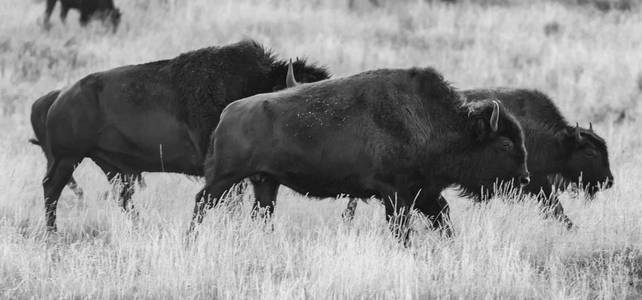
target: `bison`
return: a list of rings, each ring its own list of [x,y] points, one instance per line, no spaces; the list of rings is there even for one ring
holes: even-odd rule
[[[79,11],[80,15],[79,22],[82,26],[86,26],[92,18],[100,19],[103,23],[110,22],[112,27],[113,32],[116,32],[119,25],[120,24],[121,14],[120,10],[115,6],[113,0],[60,0],[61,5],[60,16],[63,23],[66,21],[66,17],[70,9],[75,9]],[[50,18],[54,8],[58,0],[47,0],[44,21],[45,28],[50,28]]]
[[[298,192],[314,197],[333,197],[340,193],[360,198],[377,197],[384,200],[386,215],[397,237],[407,240],[407,212],[413,206],[449,233],[447,204],[437,201],[442,189],[456,183],[473,193],[478,193],[480,185],[489,185],[496,181],[516,179],[524,185],[529,181],[522,131],[518,122],[498,102],[486,101],[465,103],[455,89],[448,84],[437,71],[429,68],[375,70],[347,77],[300,85],[280,92],[257,95],[233,102],[226,107],[214,132],[204,165],[206,185],[197,196],[189,235],[202,220],[206,209],[215,206],[223,193],[235,183],[247,177],[251,180],[256,198],[255,207],[264,209],[268,217],[273,209],[279,185],[284,185]]]
[[[528,154],[528,166],[531,176],[531,182],[523,191],[539,198],[547,208],[547,213],[551,213],[569,227],[573,226],[571,220],[564,214],[564,210],[555,193],[554,186],[562,190],[566,187],[550,180],[552,176],[557,175],[562,177],[564,183],[579,182],[587,191],[591,199],[600,188],[609,188],[613,185],[614,179],[609,166],[608,152],[605,141],[593,131],[592,125],[587,129],[577,126],[572,126],[568,123],[550,98],[538,90],[498,88],[466,90],[461,93],[470,101],[476,102],[491,98],[498,99],[517,119],[521,124],[526,138],[525,143]],[[352,220],[358,201],[351,198],[343,215],[346,220]],[[485,190],[493,190],[488,186]]]
[[[59,93],[44,114],[42,108],[47,103],[36,102],[32,108],[32,119],[35,132],[47,158],[47,171],[43,183],[47,224],[48,230],[55,231],[56,205],[62,189],[69,181],[76,166],[86,157],[91,158],[104,172],[110,180],[120,176],[123,183],[122,204],[126,209],[135,179],[140,177],[141,172],[171,172],[197,176],[203,176],[203,161],[208,146],[209,136],[218,122],[221,112],[225,106],[235,100],[256,94],[268,92],[285,88],[289,62],[277,58],[258,43],[248,40],[222,47],[211,47],[185,53],[175,58],[138,65],[126,66],[89,75]],[[324,68],[309,64],[304,60],[297,60],[293,65],[299,81],[312,82],[328,78],[328,73]],[[46,120],[41,122],[35,114]]]

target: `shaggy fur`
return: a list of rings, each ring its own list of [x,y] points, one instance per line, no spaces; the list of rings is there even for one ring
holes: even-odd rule
[[[462,93],[471,101],[478,101],[490,98],[495,98],[500,100],[520,122],[526,136],[526,146],[529,153],[529,169],[534,177],[545,177],[556,174],[561,174],[566,182],[574,183],[581,182],[593,195],[599,185],[606,182],[606,188],[611,186],[613,178],[609,165],[607,144],[601,137],[591,130],[584,128],[579,128],[581,140],[576,139],[576,126],[568,123],[554,103],[548,96],[538,90],[497,88],[493,89],[469,90]],[[545,186],[533,186],[533,190],[538,192]],[[542,185],[550,185],[553,183],[543,179]],[[586,156],[587,152],[598,155]],[[580,181],[580,173],[583,175]]]
[[[285,87],[287,65],[284,60],[277,60],[273,54],[254,41],[249,40],[221,47],[212,47],[189,52],[172,59],[122,67],[89,75],[62,91],[46,114],[44,126],[34,125],[34,131],[45,129],[46,142],[42,144],[48,158],[48,170],[44,182],[48,229],[55,229],[55,206],[61,190],[68,181],[75,166],[86,157],[92,158],[111,180],[119,177],[123,183],[121,196],[124,209],[132,193],[133,181],[138,181],[142,172],[174,172],[201,177],[203,158],[207,149],[210,132],[216,127],[222,109],[234,100],[260,93],[268,93]],[[329,76],[326,69],[307,64],[304,60],[298,60],[294,65],[295,75],[300,82],[315,81],[325,79]],[[33,109],[31,117],[41,116],[40,110]]]
[[[171,81],[181,96],[179,106],[185,108],[183,119],[193,128],[200,132],[203,141],[202,150],[206,150],[208,136],[216,126],[221,112],[232,101],[259,93],[269,92],[285,88],[285,81],[288,65],[288,60],[278,60],[274,54],[253,40],[247,40],[224,47],[211,47],[185,53],[172,60],[159,62],[166,65],[164,69],[169,70]],[[310,64],[305,59],[297,59],[293,64],[295,78],[300,82],[313,82],[329,78],[329,74],[325,68]]]
[[[254,185],[257,202],[271,211],[278,186],[282,184],[298,192],[314,197],[333,197],[341,193],[361,198],[378,197],[384,200],[387,218],[393,218],[395,210],[389,199],[397,199],[397,209],[407,212],[416,195],[415,208],[430,217],[437,226],[447,226],[447,204],[440,201],[439,192],[453,183],[468,187],[492,183],[497,177],[504,179],[527,176],[523,138],[519,125],[500,105],[488,101],[480,103],[465,103],[455,89],[445,82],[440,74],[431,68],[370,71],[347,77],[307,84],[276,93],[257,95],[233,102],[225,110],[211,140],[212,146],[205,163],[206,186],[197,199],[193,226],[201,220],[204,209],[213,205],[223,192],[243,178],[250,177]],[[499,120],[495,128],[494,118]]]
[[[525,136],[525,143],[528,153],[528,168],[531,174],[532,183],[524,190],[533,195],[543,194],[542,201],[551,209],[551,213],[569,226],[573,223],[564,215],[563,208],[553,193],[551,186],[555,186],[562,190],[570,183],[580,182],[587,190],[591,196],[602,187],[609,188],[614,181],[609,166],[608,153],[605,141],[590,129],[579,128],[581,139],[578,140],[575,126],[570,126],[552,100],[544,94],[536,90],[496,88],[461,91],[461,94],[472,108],[478,103],[483,103],[488,99],[496,99],[502,102],[503,106],[520,122]],[[460,196],[469,197],[479,201],[492,196],[493,185],[471,185],[459,184]],[[343,214],[346,220],[352,219],[357,205],[357,201],[352,198]],[[592,157],[586,154],[591,153]]]

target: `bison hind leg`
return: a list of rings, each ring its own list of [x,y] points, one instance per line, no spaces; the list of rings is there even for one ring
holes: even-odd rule
[[[84,198],[84,192],[82,188],[78,185],[74,177],[72,176],[67,184],[67,185],[72,191],[76,196],[78,200],[83,200]]]
[[[271,218],[276,200],[279,184],[272,176],[262,173],[249,177],[252,183],[255,196],[255,201],[253,205],[254,210],[253,217]]]
[[[345,209],[342,214],[342,218],[345,223],[351,223],[354,218],[355,212],[358,205],[358,199],[354,198],[349,198],[349,200],[347,204]]]
[[[45,213],[47,230],[51,232],[56,232],[56,214],[57,204],[62,190],[69,181],[72,176],[74,170],[82,159],[82,157],[78,158],[66,157],[65,158],[55,159],[52,162],[43,181],[43,185],[45,208]]]

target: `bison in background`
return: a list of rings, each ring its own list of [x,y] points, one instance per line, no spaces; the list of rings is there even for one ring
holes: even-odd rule
[[[100,19],[104,23],[110,22],[112,27],[113,32],[116,32],[119,25],[120,24],[121,14],[120,10],[115,6],[113,0],[51,0],[47,0],[44,21],[45,28],[50,28],[50,18],[57,2],[60,1],[61,6],[60,13],[61,21],[64,23],[69,10],[74,9],[78,10],[80,14],[79,22],[83,27],[87,25],[92,18]]]
[[[186,53],[172,59],[122,67],[89,75],[59,93],[56,98],[53,93],[35,102],[32,108],[32,126],[47,158],[47,173],[43,181],[47,226],[48,230],[55,231],[56,207],[62,188],[70,181],[74,168],[86,157],[91,158],[104,172],[110,181],[118,177],[122,180],[121,203],[126,210],[133,184],[142,172],[172,172],[198,176],[203,176],[203,161],[209,142],[209,136],[218,122],[221,112],[226,105],[237,99],[285,88],[289,62],[277,58],[255,41],[243,41],[229,46],[206,48]],[[308,64],[303,60],[298,60],[292,65],[300,81],[311,82],[329,78],[327,71],[323,68]]]
[[[570,125],[562,115],[551,99],[544,94],[536,90],[499,88],[466,90],[462,92],[468,101],[474,102],[483,101],[490,98],[499,100],[517,119],[520,123],[524,132],[526,148],[528,152],[528,166],[531,176],[531,183],[523,190],[541,200],[548,214],[552,214],[569,227],[573,226],[572,222],[565,214],[554,187],[562,190],[570,183],[580,183],[591,198],[602,188],[609,188],[613,185],[614,179],[609,166],[608,152],[605,141],[593,131],[592,125],[588,129]],[[343,215],[346,220],[352,220],[358,201],[351,198]],[[548,179],[554,175],[559,175],[563,180],[562,184]],[[493,190],[488,186],[485,190]]]
[[[197,196],[189,234],[202,220],[206,210],[215,206],[224,192],[243,178],[250,177],[256,198],[255,206],[264,209],[268,216],[272,213],[279,185],[284,185],[300,193],[315,197],[333,197],[340,193],[360,198],[378,197],[383,200],[387,217],[396,236],[407,240],[407,214],[412,205],[448,233],[449,228],[447,203],[439,201],[442,189],[456,183],[473,193],[478,193],[478,186],[515,178],[525,185],[529,179],[526,163],[526,152],[519,123],[496,102],[487,101],[464,103],[457,92],[432,68],[371,71],[343,78],[302,85],[276,93],[262,94],[236,101],[226,107],[212,136],[205,164],[206,186]]]
[[[591,124],[588,128],[581,128],[577,123],[573,125],[569,124],[549,97],[537,90],[496,88],[465,91],[464,95],[471,101],[479,101],[489,96],[496,97],[512,112],[522,125],[526,138],[527,150],[534,155],[529,157],[529,166],[531,170],[533,180],[528,190],[539,193],[539,188],[535,183],[539,181],[550,188],[553,184],[546,181],[544,177],[555,174],[559,174],[565,179],[566,183],[580,183],[587,191],[591,199],[602,188],[610,188],[614,181],[609,162],[607,146],[605,140],[594,132]],[[548,197],[552,191],[546,190],[544,192]],[[536,171],[539,176],[535,177]]]

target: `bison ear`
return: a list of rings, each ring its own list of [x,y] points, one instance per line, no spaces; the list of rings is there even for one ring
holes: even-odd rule
[[[293,87],[298,85],[294,76],[293,66],[292,64],[292,60],[290,59],[289,61],[287,74],[286,77],[286,87],[288,88]]]
[[[495,100],[492,101],[493,105],[493,109],[490,120],[490,128],[491,128],[493,132],[497,132],[498,128],[499,112],[499,103]]]

